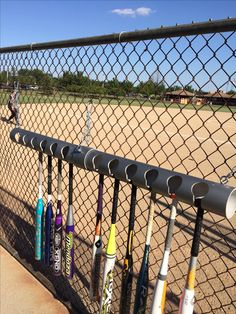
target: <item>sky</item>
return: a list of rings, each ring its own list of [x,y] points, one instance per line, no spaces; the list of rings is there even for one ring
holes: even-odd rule
[[[136,0],[130,1],[94,1],[90,0],[84,1],[77,0],[71,1],[58,0],[24,1],[0,0],[0,47],[37,43],[78,38],[152,28],[158,28],[162,25],[169,26],[180,24],[188,24],[193,22],[203,22],[211,19],[216,20],[231,17],[236,11],[236,0],[190,0],[140,1]],[[190,46],[184,54],[185,61],[189,62],[189,71],[183,71],[184,65],[180,60],[176,63],[176,58],[179,58],[179,51],[183,51],[190,43],[184,38],[178,42],[176,50],[168,54],[168,61],[161,50],[154,56],[156,63],[160,65],[158,71],[164,75],[169,85],[176,81],[176,72],[179,77],[181,84],[192,84],[193,76],[196,81],[196,87],[203,86],[208,90],[223,86],[225,90],[231,75],[234,79],[236,75],[232,53],[223,42],[223,38],[219,35],[212,38],[209,44],[217,50],[217,55],[224,64],[224,69],[220,69],[220,65],[216,58],[212,58],[212,51],[208,49],[202,49],[201,44],[205,45],[206,41],[201,43],[200,37],[191,44],[193,49],[201,51],[201,57],[207,65],[207,71],[198,72],[199,68],[199,62],[191,52]],[[132,50],[132,45],[119,57],[124,67],[124,72],[119,75],[119,64],[114,53],[109,59],[112,65],[112,57],[116,58],[111,71],[106,63],[106,58],[100,57],[100,62],[103,66],[103,72],[99,78],[101,81],[109,73],[108,78],[112,79],[114,74],[120,80],[128,79],[134,82],[137,78],[135,73],[140,73],[138,79],[145,81],[156,71],[156,65],[149,62],[150,54],[142,54],[142,61],[135,66],[135,56],[129,59],[129,63],[125,63],[126,57]],[[91,55],[90,63],[85,70],[83,64],[75,63],[68,58],[67,63],[63,64],[63,59],[58,51],[60,62],[56,72],[60,74],[70,68],[74,71],[79,70],[91,73],[93,79],[100,70],[93,65],[93,59]],[[163,48],[167,51],[173,46],[171,39],[164,44]],[[148,47],[151,52],[157,51],[158,47],[154,43]],[[135,49],[140,55],[145,47],[141,44]],[[175,71],[170,71],[170,64],[175,64]],[[213,84],[209,83],[209,75],[212,75]],[[48,65],[39,64],[46,70]],[[145,63],[147,72],[142,70]],[[230,54],[230,60],[225,62]],[[129,77],[123,77],[129,72]],[[131,72],[129,66],[134,67]],[[77,64],[78,68],[72,69]],[[111,53],[106,51],[107,56]],[[94,63],[98,62],[95,57]],[[233,41],[233,37],[228,40]]]
[[[210,18],[215,19],[221,19],[226,18],[236,12],[236,1],[204,0],[190,0],[180,1],[170,0],[160,1],[156,0],[150,1],[108,1],[84,1],[76,0],[72,1],[56,0],[46,0],[36,1],[32,0],[24,1],[0,0],[0,47],[40,42],[44,42],[76,38],[115,33],[123,31],[131,31],[139,29],[153,28],[157,28],[162,25],[167,26],[186,23],[206,21]]]

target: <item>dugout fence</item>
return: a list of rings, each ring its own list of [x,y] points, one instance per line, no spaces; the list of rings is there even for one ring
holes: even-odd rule
[[[19,84],[19,111],[21,128],[79,145],[86,145],[107,153],[219,183],[223,182],[235,188],[236,145],[235,50],[235,19],[229,19],[141,31],[130,32],[65,41],[0,48],[1,149],[1,180],[0,199],[1,221],[1,242],[63,301],[71,305],[75,313],[96,313],[99,305],[89,300],[90,265],[95,224],[98,174],[83,169],[75,168],[74,206],[75,210],[75,276],[71,282],[63,276],[56,278],[48,268],[34,260],[34,221],[37,192],[37,169],[38,155],[34,151],[11,142],[9,135],[14,125],[6,123],[5,118],[9,115],[7,105],[8,95],[16,80]],[[235,215],[231,220],[209,213],[205,213],[196,280],[196,298],[195,313],[235,313]],[[169,264],[165,313],[177,313],[179,299],[185,283],[196,214],[195,208],[179,201]],[[150,309],[153,292],[163,253],[169,214],[170,198],[158,194],[151,243],[149,277],[150,275],[147,313]],[[117,230],[117,253],[112,308],[114,313],[119,312],[119,304],[122,269],[126,248],[129,213],[130,185],[122,181],[119,199]],[[138,188],[134,232],[134,278],[132,300],[133,307],[136,282],[142,259],[146,230],[149,192]],[[112,188],[113,180],[105,176],[104,186],[103,235],[104,247],[107,242],[111,211]],[[63,162],[63,220],[68,206],[67,187],[68,165]],[[56,195],[56,161],[53,159],[53,179],[54,203]],[[44,161],[44,189],[46,197],[46,165]]]

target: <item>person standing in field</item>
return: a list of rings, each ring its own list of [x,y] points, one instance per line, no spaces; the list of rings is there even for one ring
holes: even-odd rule
[[[7,119],[7,122],[9,122],[13,119],[15,118],[16,122],[16,127],[19,127],[19,106],[18,102],[19,98],[19,94],[18,90],[15,89],[10,95],[9,97],[8,104],[8,108],[11,112],[11,116]]]

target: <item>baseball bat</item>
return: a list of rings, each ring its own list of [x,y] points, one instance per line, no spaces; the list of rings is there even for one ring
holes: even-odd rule
[[[180,300],[179,309],[178,313],[181,314],[191,314],[193,313],[194,305],[194,296],[195,298],[194,288],[196,273],[197,261],[199,252],[200,240],[202,224],[204,211],[201,206],[201,200],[197,198],[196,202],[197,208],[197,214],[194,233],[192,245],[191,250],[191,255],[186,283],[183,293]]]
[[[112,215],[110,231],[107,247],[106,252],[105,266],[104,269],[103,277],[102,292],[100,306],[100,313],[104,314],[109,313],[110,313],[111,307],[112,298],[113,280],[113,273],[115,264],[116,256],[116,238],[115,240],[116,226],[117,206],[118,202],[119,184],[119,180],[115,179],[112,210]]]
[[[35,236],[35,259],[38,260],[42,260],[43,258],[43,232],[44,212],[44,206],[42,196],[42,169],[43,155],[41,151],[39,154],[38,175],[38,199],[36,209],[36,214],[35,227],[36,231]]]
[[[53,242],[54,236],[53,238],[54,224],[53,218],[52,199],[52,157],[48,155],[48,195],[46,211],[45,216],[45,250],[44,261],[47,266],[48,266],[52,265],[53,261]]]
[[[74,270],[74,228],[73,207],[72,203],[73,195],[73,164],[70,163],[69,166],[69,206],[67,216],[66,226],[65,247],[65,274],[68,279],[72,279],[73,278]]]
[[[133,275],[133,259],[132,255],[133,245],[134,227],[135,211],[136,201],[137,187],[134,185],[132,185],[131,198],[130,208],[129,225],[128,235],[127,246],[126,254],[124,262],[122,280],[121,292],[120,307],[120,314],[128,314],[130,313],[131,301],[132,287]]]
[[[101,228],[102,218],[102,201],[103,195],[104,175],[102,174],[99,175],[98,196],[97,209],[96,220],[95,235],[93,244],[92,259],[91,275],[90,284],[90,299],[94,301],[100,301],[100,293],[99,289],[100,283],[100,270],[101,266],[102,246]]]
[[[57,195],[58,193],[57,200],[57,204],[55,220],[54,231],[54,256],[53,267],[54,275],[61,275],[62,271],[62,199],[61,201],[62,193],[62,160],[58,159],[58,178]]]
[[[149,209],[148,222],[146,238],[146,242],[145,245],[143,258],[137,282],[136,294],[135,298],[134,309],[134,314],[143,313],[145,313],[148,293],[149,275],[149,259],[150,243],[152,231],[154,212],[155,206],[156,196],[153,192],[151,193]]]
[[[166,282],[168,270],[169,255],[170,253],[171,245],[173,234],[174,227],[176,216],[176,207],[177,203],[176,196],[175,194],[171,194],[172,201],[170,215],[165,244],[164,253],[160,270],[158,276],[154,292],[151,310],[151,314],[164,314],[165,301],[166,297]]]

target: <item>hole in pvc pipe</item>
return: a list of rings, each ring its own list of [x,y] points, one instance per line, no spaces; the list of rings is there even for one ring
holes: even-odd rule
[[[64,146],[63,148],[62,146],[61,153],[62,158],[65,158],[69,151],[69,146]]]
[[[37,142],[37,138],[36,137],[32,137],[34,138],[31,138],[30,143],[31,147],[34,148],[35,148],[35,146]]]
[[[45,150],[47,142],[46,140],[42,140],[39,145],[41,151],[43,152]]]
[[[182,183],[182,177],[177,175],[169,177],[167,181],[168,189],[168,193],[171,194],[175,194],[177,190],[180,186]]]
[[[54,155],[57,147],[57,143],[52,143],[54,144],[51,144],[49,148],[52,155]]]
[[[137,165],[133,164],[129,165],[128,165],[125,170],[126,175],[126,179],[129,181],[131,181],[135,174],[136,174],[138,166],[137,168]]]
[[[24,144],[25,145],[26,145],[28,141],[27,140],[27,135],[23,135],[22,140]]]
[[[29,145],[30,144],[31,146],[31,142],[32,140],[31,135],[27,134],[25,135],[23,135],[22,140],[22,141],[24,144],[25,145]]]
[[[230,194],[228,198],[228,200],[226,204],[226,218],[228,219],[232,218],[236,211],[236,189],[234,189]]]
[[[192,190],[194,202],[195,202],[196,199],[201,199],[205,197],[209,190],[209,187],[207,183],[203,182],[198,182],[200,183],[196,183],[192,185]]]
[[[19,132],[15,134],[15,138],[16,142],[19,142],[21,136]]]
[[[93,168],[94,170],[98,171],[99,169],[100,162],[102,161],[102,154],[97,154],[99,155],[94,156],[92,160]]]
[[[146,183],[147,188],[151,188],[151,187],[153,183],[156,179],[158,176],[158,171],[153,169],[152,170],[148,170],[144,175],[145,179],[145,185]]]
[[[110,173],[110,175],[114,175],[114,173],[116,169],[117,168],[119,163],[118,159],[114,159],[108,162],[109,175]]]

